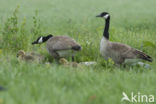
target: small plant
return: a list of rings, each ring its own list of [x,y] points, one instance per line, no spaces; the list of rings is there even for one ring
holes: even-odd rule
[[[29,41],[29,39],[27,35],[26,26],[26,18],[24,18],[20,26],[20,32],[19,39],[19,43],[21,43],[19,47],[25,50],[27,50]]]
[[[35,16],[33,16],[33,25],[32,29],[33,37],[35,37],[35,38],[40,35],[42,34],[40,23],[40,19],[38,19],[38,11],[36,9],[35,14]]]
[[[18,32],[18,19],[17,15],[19,7],[20,6],[17,6],[13,13],[13,15],[9,18],[7,20],[4,27],[3,34],[3,35],[10,34],[14,34]]]
[[[156,49],[156,45],[150,41],[143,41],[143,46],[146,47],[152,47]]]
[[[4,27],[2,31],[2,48],[4,49],[8,49],[14,51],[16,51],[20,49],[26,49],[28,48],[28,44],[27,46],[28,42],[27,42],[28,40],[26,34],[25,26],[26,24],[26,18],[24,18],[21,24],[21,26],[18,22],[18,17],[17,15],[19,10],[19,6],[17,6],[13,13],[14,14],[10,17],[9,17],[5,23]]]
[[[98,64],[99,62],[100,66],[102,66],[106,68],[110,68],[114,67],[115,63],[114,62],[110,57],[107,61],[102,58],[103,59],[99,58],[101,59],[98,59]]]
[[[7,19],[7,21],[5,23],[4,28],[2,32],[3,36],[3,40],[2,44],[3,42],[2,48],[13,48],[15,44],[13,44],[17,42],[16,38],[17,40],[17,35],[16,35],[18,31],[18,19],[17,15],[19,7],[20,6],[17,6],[13,13],[13,15]]]

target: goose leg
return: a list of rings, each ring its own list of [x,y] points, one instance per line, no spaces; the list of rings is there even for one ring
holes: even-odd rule
[[[74,56],[72,56],[72,62],[74,62],[75,58],[74,60]]]
[[[59,62],[60,57],[58,53],[55,51],[53,51],[52,55],[54,58],[56,63],[58,64]]]

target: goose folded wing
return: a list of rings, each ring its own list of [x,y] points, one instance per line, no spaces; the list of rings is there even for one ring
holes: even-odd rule
[[[139,50],[136,49],[124,44],[119,43],[115,43],[112,45],[112,49],[118,53],[119,55],[125,59],[127,58],[128,59],[140,58],[141,59],[152,62],[152,58],[143,52]]]
[[[55,51],[68,50],[72,49],[72,48],[80,45],[74,43],[76,42],[73,41],[50,41],[52,42],[47,44],[47,48],[51,50],[51,51]]]
[[[137,57],[134,53],[134,49],[129,46],[125,44],[117,43],[112,43],[111,45],[111,49],[115,52],[113,53],[119,54],[117,55],[125,59],[126,58],[136,58]]]

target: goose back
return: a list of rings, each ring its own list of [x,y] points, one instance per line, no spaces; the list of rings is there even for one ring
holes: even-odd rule
[[[74,55],[75,53],[75,51],[79,51],[80,47],[81,48],[79,44],[74,40],[70,37],[66,36],[54,36],[56,37],[51,37],[47,42],[47,49],[50,54],[55,57],[59,56],[57,55],[62,56],[67,56]],[[57,52],[58,54],[55,53]]]

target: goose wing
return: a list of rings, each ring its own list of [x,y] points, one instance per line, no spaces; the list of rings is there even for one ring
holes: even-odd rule
[[[152,62],[153,60],[150,56],[139,50],[135,49],[133,49],[133,54],[136,55],[137,58],[140,58],[147,61]]]
[[[125,59],[127,58],[128,59],[138,58],[148,61],[152,62],[152,58],[143,52],[139,50],[136,49],[124,44],[118,43],[113,43],[112,42],[111,47],[115,52],[116,50],[117,55],[118,54]]]
[[[48,50],[49,49],[51,49],[56,51],[63,50],[70,50],[68,49],[79,50],[81,48],[79,44],[74,40],[70,37],[66,36],[57,36],[50,38],[47,43]]]

